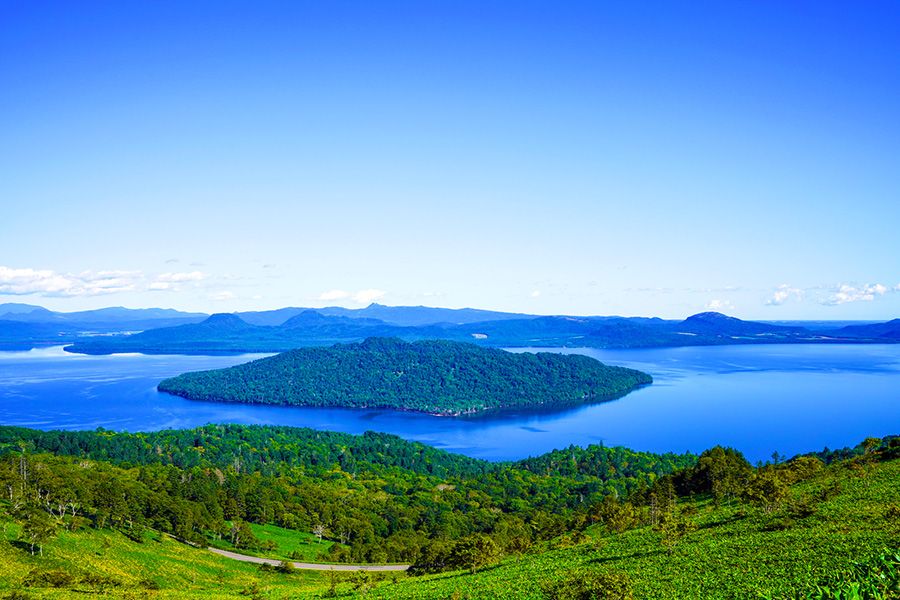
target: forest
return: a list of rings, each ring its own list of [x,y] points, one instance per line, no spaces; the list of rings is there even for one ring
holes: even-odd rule
[[[271,524],[307,532],[321,526],[335,542],[327,560],[367,562],[417,562],[434,539],[455,543],[473,536],[488,534],[505,550],[527,547],[585,522],[589,507],[607,494],[626,495],[697,459],[692,455],[636,453],[622,448],[592,447],[590,454],[608,467],[598,475],[561,475],[553,465],[575,459],[550,458],[548,463],[490,463],[455,455],[379,432],[358,436],[284,427],[213,425],[204,428],[146,433],[40,431],[0,426],[0,447],[7,456],[0,463],[0,489],[8,489],[13,512],[35,518],[57,519],[68,527],[113,527],[133,536],[150,527],[201,545],[233,534],[235,523]],[[253,549],[257,542],[244,534],[236,547]]]
[[[822,483],[825,473],[867,473],[900,457],[900,438],[868,439],[855,448],[822,452],[753,466],[733,448],[714,447],[698,455],[653,454],[600,446],[572,447],[513,463],[494,463],[463,457],[378,432],[357,436],[286,427],[211,425],[202,428],[131,434],[106,431],[44,431],[0,426],[0,518],[15,534],[18,551],[40,560],[45,546],[59,539],[116,533],[135,544],[166,534],[196,547],[219,546],[256,554],[274,551],[277,543],[261,532],[276,530],[327,539],[316,559],[330,562],[411,563],[411,580],[448,570],[479,575],[511,557],[540,557],[559,548],[592,549],[596,535],[651,535],[663,555],[675,556],[686,540],[697,539],[707,511],[733,515],[711,526],[733,522],[762,524],[762,531],[792,531],[816,522],[819,506],[842,494],[841,484]],[[583,585],[616,586],[618,579],[580,578],[576,583],[562,576],[545,580],[535,597],[560,598],[598,597]],[[817,491],[797,496],[792,488],[817,480]],[[897,477],[886,475],[885,485],[896,487]]]
[[[158,390],[192,399],[321,407],[391,408],[454,416],[498,409],[559,406],[613,399],[652,382],[650,375],[632,369],[608,366],[590,357],[547,353],[512,353],[465,343],[437,340],[408,343],[394,338],[369,338],[363,342],[320,348],[303,348],[226,369],[189,373],[161,381]]]

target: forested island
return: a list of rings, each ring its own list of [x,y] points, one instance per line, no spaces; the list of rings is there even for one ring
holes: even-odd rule
[[[196,400],[220,401],[318,407],[385,408],[422,412],[444,416],[456,416],[494,410],[561,406],[614,399],[652,381],[651,375],[632,369],[608,366],[588,356],[545,353],[513,353],[472,344],[439,340],[408,342],[392,338],[371,338],[359,343],[298,349],[230,368],[188,373],[162,381],[157,387],[160,391]]]

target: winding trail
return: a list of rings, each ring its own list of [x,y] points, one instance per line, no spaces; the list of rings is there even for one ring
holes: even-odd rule
[[[370,571],[375,572],[398,571],[405,571],[409,569],[411,565],[406,564],[388,565],[364,565],[342,564],[331,564],[296,562],[289,563],[296,569],[327,571]],[[283,561],[275,559],[264,558],[236,553],[230,551],[213,548],[208,548],[209,551],[218,555],[228,558],[244,562],[276,566],[280,565]]]

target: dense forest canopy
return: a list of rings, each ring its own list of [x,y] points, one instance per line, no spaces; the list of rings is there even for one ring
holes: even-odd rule
[[[479,535],[492,535],[499,546],[509,553],[583,524],[589,517],[589,508],[608,495],[624,496],[652,484],[660,477],[696,462],[695,455],[659,455],[593,446],[574,455],[570,450],[533,464],[490,463],[457,455],[384,434],[370,433],[360,436],[285,427],[212,425],[196,429],[133,434],[104,431],[42,431],[0,426],[0,484],[19,515],[28,506],[79,526],[113,527],[135,536],[147,526],[202,545],[227,535],[234,522],[269,524],[309,532],[320,525],[334,544],[328,559],[372,562],[420,560],[435,539],[447,544]],[[588,475],[571,461],[605,465],[600,471]]]
[[[394,338],[370,338],[361,343],[299,349],[226,369],[189,373],[161,381],[159,390],[191,399],[322,407],[391,408],[443,415],[457,415],[495,409],[564,405],[616,398],[652,381],[649,375],[632,369],[608,366],[590,357],[547,353],[511,353],[464,343],[436,340],[408,343]]]

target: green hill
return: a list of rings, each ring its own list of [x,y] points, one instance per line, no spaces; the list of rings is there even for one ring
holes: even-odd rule
[[[652,526],[647,506],[636,511],[637,521],[631,526],[611,509],[605,517],[607,523],[591,526],[584,535],[571,534],[555,539],[544,551],[506,559],[473,572],[468,570],[411,578],[396,585],[379,585],[369,596],[374,598],[547,599],[607,598],[614,599],[737,599],[750,598],[869,599],[900,598],[900,460],[877,463],[842,461],[785,488],[783,497],[776,506],[768,507],[735,501],[718,504],[706,496],[679,498],[672,509],[676,518],[687,524],[681,537],[666,546],[666,534],[678,527]]]
[[[359,461],[351,472],[339,465],[314,466],[315,478],[304,479],[302,466],[285,468],[275,477],[243,472],[239,466],[215,467],[231,455],[253,454],[269,432],[265,427],[235,428],[211,436],[206,428],[185,433],[221,447],[215,457],[187,470],[174,466],[160,446],[160,464],[148,459],[121,460],[129,451],[102,462],[89,457],[97,452],[116,453],[104,440],[162,444],[143,435],[102,432],[49,432],[54,436],[29,435],[30,430],[3,428],[7,441],[0,444],[0,598],[67,598],[83,595],[114,598],[321,598],[325,597],[502,599],[675,598],[886,599],[900,595],[900,444],[897,439],[869,440],[855,449],[796,458],[777,465],[750,466],[737,451],[718,447],[683,462],[683,469],[671,471],[672,459],[617,449],[570,449],[514,465],[498,465],[478,477],[441,479],[367,461],[366,452],[377,458],[375,446],[356,444]],[[284,511],[296,510],[291,497],[278,495],[286,485],[323,519],[351,517],[353,535],[369,524],[379,547],[395,548],[402,536],[420,536],[424,545],[406,560],[416,564],[411,574],[331,574],[255,566],[218,556],[162,533],[167,527],[180,536],[261,556],[310,560],[332,548],[366,543],[362,538],[341,541],[339,521],[328,521],[324,543],[311,536],[307,522],[284,527]],[[619,477],[629,470],[646,474],[633,485],[588,491],[601,482],[603,477]],[[224,515],[243,510],[258,513],[256,519],[282,522],[249,524],[235,516],[216,526],[218,510]],[[295,445],[340,445],[337,439],[316,442],[301,435]],[[552,489],[572,501],[570,510],[554,505]],[[383,512],[404,497],[411,512]],[[37,452],[52,442],[59,445],[57,456]]]
[[[604,400],[618,397],[653,380],[649,375],[632,369],[607,366],[587,356],[544,353],[511,353],[464,343],[437,340],[408,343],[393,338],[369,338],[365,342],[321,348],[305,348],[225,369],[184,374],[161,382],[157,389],[191,399],[323,407],[391,408],[454,416],[496,409],[543,407]]]

